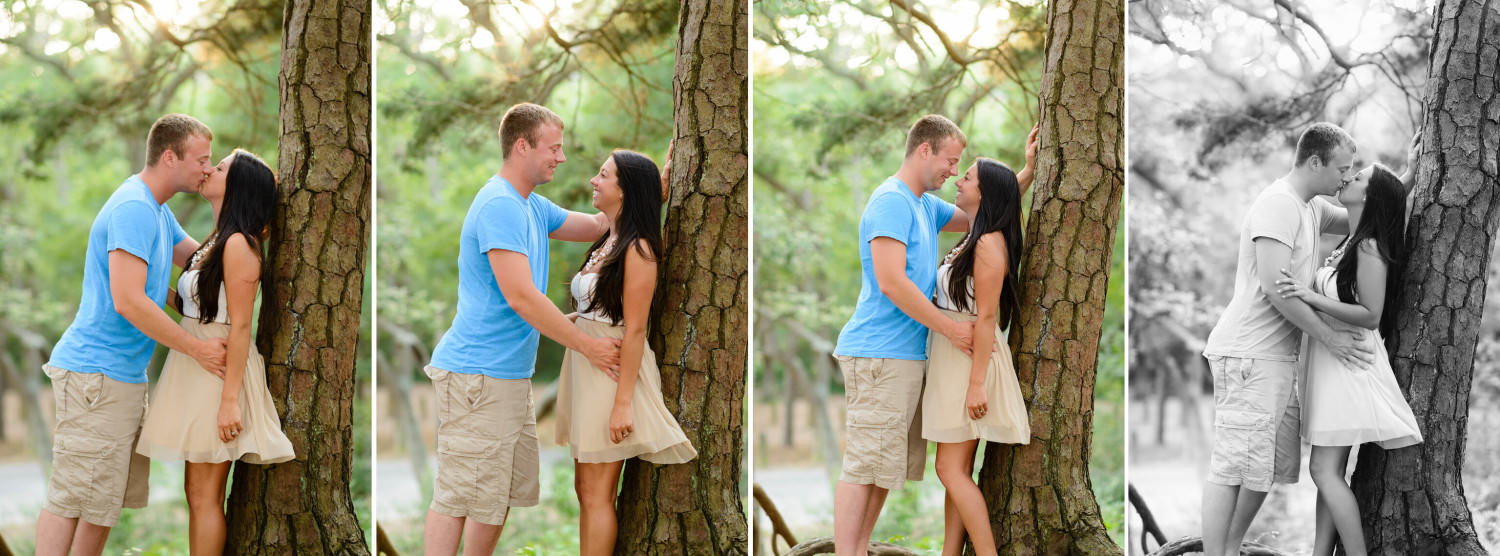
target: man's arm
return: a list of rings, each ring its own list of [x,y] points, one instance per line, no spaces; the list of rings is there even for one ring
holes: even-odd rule
[[[1254,240],[1256,253],[1257,277],[1268,300],[1286,319],[1317,341],[1323,342],[1339,359],[1352,366],[1359,366],[1373,362],[1373,352],[1357,342],[1359,336],[1353,333],[1339,334],[1320,319],[1308,304],[1298,299],[1289,299],[1277,294],[1278,286],[1276,282],[1281,276],[1280,271],[1288,266],[1291,250],[1290,246],[1268,237],[1259,237]]]
[[[109,252],[110,291],[116,312],[148,337],[172,349],[190,356],[206,370],[222,377],[224,373],[226,342],[220,339],[202,340],[194,337],[174,321],[146,295],[145,288],[148,265],[144,260],[122,249],[117,249]]]
[[[1277,283],[1280,288],[1278,292],[1281,296],[1302,300],[1315,310],[1347,323],[1364,328],[1374,330],[1379,328],[1384,308],[1387,266],[1373,244],[1373,240],[1365,240],[1358,250],[1356,291],[1359,299],[1354,303],[1343,303],[1337,296],[1337,292],[1317,293],[1309,289],[1284,271]]]
[[[514,311],[526,322],[538,330],[542,334],[564,346],[584,354],[594,366],[611,373],[617,373],[620,359],[619,352],[620,341],[607,338],[593,338],[583,333],[543,294],[533,285],[527,256],[518,252],[501,249],[491,249],[486,253],[501,293]]]
[[[901,311],[928,328],[949,338],[955,346],[972,356],[972,323],[961,323],[947,317],[937,308],[905,274],[906,249],[903,243],[891,237],[879,236],[871,240],[871,254],[876,278],[881,292]]]
[[[188,266],[192,254],[197,251],[200,245],[197,241],[190,237],[186,237],[173,246],[173,264],[179,268],[186,270]]]
[[[955,207],[952,217],[949,220],[940,230],[942,232],[953,232],[964,233],[969,231],[970,225],[970,219],[963,210]]]
[[[1346,208],[1334,204],[1328,201],[1315,197],[1313,202],[1321,203],[1321,234],[1346,235],[1350,234],[1348,212]]]
[[[609,219],[603,212],[590,215],[574,211],[568,211],[566,219],[562,225],[550,233],[548,237],[555,240],[574,242],[592,243],[604,235],[609,229]]]

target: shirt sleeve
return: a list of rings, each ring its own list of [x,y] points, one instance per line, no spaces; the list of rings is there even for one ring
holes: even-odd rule
[[[527,219],[526,209],[519,200],[497,196],[481,207],[475,221],[479,252],[486,253],[491,250],[498,249],[529,255],[527,247],[525,223]]]
[[[1314,216],[1321,234],[1327,234],[1332,226],[1335,218],[1339,211],[1344,209],[1321,197],[1314,197],[1310,204],[1314,212]]]
[[[561,227],[565,222],[569,214],[567,210],[560,207],[545,197],[539,197],[543,204],[543,211],[547,226],[547,231],[549,234]]]
[[[179,221],[175,217],[170,208],[163,205],[162,208],[166,211],[171,230],[171,243],[174,247],[189,237],[181,226]]]
[[[1302,223],[1300,216],[1303,208],[1298,206],[1297,201],[1289,196],[1277,194],[1264,196],[1256,200],[1249,212],[1247,230],[1252,240],[1264,237],[1283,243],[1289,247],[1293,246]]]
[[[887,193],[873,198],[867,206],[861,222],[861,242],[867,243],[878,237],[889,237],[905,244],[909,243],[911,229],[915,216],[912,212],[910,204],[896,194]]]
[[[923,199],[930,199],[926,203],[930,218],[933,223],[935,231],[939,231],[948,224],[956,212],[956,206],[934,195],[924,195]]]
[[[145,261],[151,261],[152,248],[158,238],[157,215],[155,208],[145,201],[127,201],[116,206],[108,215],[108,235],[106,251],[123,250]]]

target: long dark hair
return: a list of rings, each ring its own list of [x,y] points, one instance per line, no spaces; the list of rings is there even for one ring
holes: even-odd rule
[[[1372,239],[1380,256],[1387,264],[1385,299],[1379,329],[1383,337],[1389,337],[1395,325],[1395,308],[1406,257],[1404,236],[1405,224],[1405,189],[1399,178],[1383,165],[1374,164],[1366,190],[1365,207],[1357,227],[1345,240],[1343,257],[1336,263],[1336,281],[1338,297],[1343,303],[1356,303],[1358,264],[1357,252],[1365,240]]]
[[[583,312],[598,312],[614,323],[623,323],[623,296],[626,250],[633,246],[646,258],[655,261],[662,251],[661,224],[662,193],[659,170],[651,159],[640,153],[624,150],[615,150],[611,156],[615,163],[618,183],[623,195],[623,201],[614,230],[619,236],[610,252],[604,255],[593,291]],[[589,248],[579,271],[588,265],[588,260],[612,235],[607,233]]]
[[[200,314],[199,320],[205,323],[212,322],[217,316],[220,286],[224,280],[223,249],[227,239],[237,233],[243,235],[250,245],[263,260],[261,249],[265,231],[274,219],[277,207],[276,179],[274,173],[266,163],[250,152],[236,148],[225,178],[225,195],[212,237],[211,245],[206,253],[198,275],[196,296]]]
[[[1013,170],[1004,164],[990,158],[980,158],[976,160],[978,182],[981,198],[977,214],[973,217],[968,234],[960,241],[964,246],[954,258],[949,277],[949,297],[960,311],[969,312],[973,302],[969,281],[973,274],[978,240],[991,232],[1000,232],[1006,245],[1008,270],[1003,280],[997,324],[1003,328],[1008,327],[1018,305],[1017,278],[1022,247],[1022,238],[1019,183]]]

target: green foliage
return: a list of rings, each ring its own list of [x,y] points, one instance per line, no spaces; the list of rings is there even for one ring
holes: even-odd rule
[[[354,416],[353,437],[354,451],[349,489],[355,506],[355,512],[360,526],[365,533],[367,546],[375,546],[375,529],[373,521],[371,492],[372,494],[373,455],[371,421],[371,401],[368,395],[357,395],[354,404]],[[362,393],[369,391],[367,382],[365,386],[357,386]]]
[[[213,155],[216,159],[241,146],[277,167],[281,3],[262,0],[211,0],[160,16],[169,23],[159,28],[142,3],[6,2],[0,21],[0,82],[0,169],[0,253],[0,358],[24,363],[25,350],[39,350],[42,361],[72,319],[78,305],[88,233],[99,208],[122,182],[144,166],[146,136],[151,123],[164,113],[179,112],[193,115],[214,130]],[[177,500],[155,500],[147,510],[125,510],[111,537],[108,554],[186,554],[187,517],[179,469],[154,464],[153,490],[175,492]],[[372,532],[370,517],[368,388],[357,389],[355,436],[357,453],[351,489],[363,527]],[[180,194],[167,203],[190,236],[203,238],[213,227],[210,206],[196,195]],[[355,373],[366,386],[370,383],[369,336],[364,334]],[[367,281],[362,326],[369,326],[372,281]],[[157,375],[165,348],[159,347],[150,376]],[[18,341],[22,337],[39,337],[40,347]],[[106,36],[118,37],[120,47],[110,49]],[[184,46],[165,40],[163,33],[172,33]],[[21,373],[40,373],[40,368],[20,368]]]
[[[61,29],[48,41],[66,41],[71,47],[52,56],[18,47],[0,46],[0,79],[8,85],[0,90],[0,238],[7,247],[0,251],[0,326],[39,333],[50,347],[67,326],[77,305],[88,232],[97,211],[124,180],[143,167],[145,138],[151,122],[164,113],[181,112],[196,116],[215,130],[214,153],[219,157],[239,145],[258,154],[274,167],[277,153],[277,94],[279,10],[268,27],[252,4],[204,29],[235,29],[234,41],[187,49],[162,46],[150,37],[155,29],[142,26],[125,13],[111,12],[123,33],[122,48],[102,49],[92,40],[104,27],[90,13],[17,3],[10,17],[21,24],[10,39],[22,42],[37,40],[33,33],[43,29]],[[189,235],[202,238],[212,227],[209,207],[195,196],[181,194],[168,203]],[[157,57],[151,67],[131,64],[147,53]],[[237,48],[236,59],[226,58],[222,44]],[[169,88],[163,81],[179,77],[184,81]],[[203,10],[224,9],[211,1]]]
[[[945,54],[932,31],[892,5],[856,1],[817,3],[788,0],[763,0],[755,5],[755,52],[754,229],[757,399],[782,400],[786,358],[798,358],[811,369],[815,358],[829,356],[813,347],[799,327],[831,344],[852,312],[860,286],[860,263],[855,246],[860,214],[870,192],[901,165],[907,128],[921,115],[933,112],[953,117],[969,138],[961,172],[978,156],[992,157],[1020,169],[1025,139],[1036,119],[1036,90],[1041,78],[1045,6],[1019,3],[981,4],[981,9],[1002,11],[1000,34],[1009,37],[998,52],[962,43],[958,47],[980,61],[961,66]],[[1116,542],[1123,538],[1124,226],[1118,227],[1097,370],[1091,477],[1105,520]],[[936,551],[942,540],[941,496],[937,505],[924,504],[934,481],[913,484],[891,495],[874,537],[899,540],[904,546]],[[930,46],[918,62],[895,29],[916,33]],[[952,201],[951,181],[939,195]],[[951,246],[960,236],[948,233],[943,241]],[[934,18],[946,24],[953,18],[934,13]],[[814,57],[814,46],[826,46]]]
[[[1117,543],[1124,544],[1126,491],[1124,450],[1125,442],[1125,335],[1124,302],[1126,289],[1124,264],[1126,234],[1122,225],[1116,231],[1104,318],[1097,358],[1094,397],[1094,426],[1090,456],[1090,474],[1094,495],[1099,504],[1102,518],[1111,536]]]
[[[1021,167],[1026,134],[1034,123],[1032,91],[1040,79],[1040,11],[1016,10],[1027,18],[1011,21],[1017,38],[1006,55],[1019,61],[1027,81],[1005,81],[993,67],[982,62],[960,68],[939,51],[923,52],[931,67],[900,63],[896,53],[906,45],[884,24],[863,13],[888,14],[894,8],[838,3],[764,2],[757,5],[753,50],[756,54],[755,99],[755,303],[758,319],[797,322],[831,342],[852,310],[860,284],[858,251],[849,247],[857,234],[859,215],[869,192],[897,169],[904,155],[905,130],[922,114],[935,112],[954,117],[969,137],[966,157],[989,156]],[[839,56],[826,62],[788,53],[781,43],[791,47],[822,42],[777,37],[813,37],[833,44],[841,25],[871,25],[872,32],[860,39],[868,50],[856,53],[828,47]],[[756,333],[777,335],[777,345],[795,345],[782,326],[773,322]],[[779,374],[779,367],[757,352],[756,369]],[[979,100],[966,112],[965,101],[977,95]],[[989,92],[979,84],[999,83]],[[951,188],[941,194],[951,199]],[[786,64],[771,65],[784,57]]]
[[[518,102],[541,102],[564,118],[566,162],[558,167],[553,181],[535,190],[565,208],[592,214],[590,180],[613,149],[639,150],[661,164],[671,135],[675,8],[656,1],[643,4],[600,2],[552,22],[569,39],[596,41],[578,47],[555,65],[539,69],[534,76],[492,71],[507,65],[497,57],[506,52],[542,60],[560,52],[556,44],[525,44],[526,32],[504,35],[490,48],[476,47],[475,36],[488,34],[481,22],[450,14],[439,5],[398,2],[376,10],[392,24],[381,29],[377,52],[381,115],[377,141],[381,162],[377,168],[381,323],[379,350],[381,359],[395,362],[391,330],[414,335],[425,358],[451,323],[457,302],[457,250],[462,221],[477,190],[501,168],[501,154],[496,133],[503,110]],[[569,311],[567,282],[581,264],[588,245],[552,242],[548,295],[560,308]],[[544,340],[536,365],[538,381],[555,379],[561,362],[562,347]],[[599,44],[620,36],[642,39],[620,53]],[[420,44],[407,44],[410,24],[432,21]],[[508,9],[494,8],[495,25],[524,25]],[[600,14],[616,14],[606,31],[588,32],[603,21]],[[424,382],[423,360],[407,371]],[[544,90],[520,83],[528,78],[550,83]],[[423,60],[441,61],[442,73]]]

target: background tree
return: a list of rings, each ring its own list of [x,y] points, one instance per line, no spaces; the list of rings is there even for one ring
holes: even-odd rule
[[[350,490],[355,457],[353,431],[356,385],[355,374],[371,209],[370,142],[370,10],[368,2],[357,0],[295,0],[286,4],[283,22],[280,86],[282,127],[279,153],[277,234],[268,246],[265,279],[269,287],[259,315],[258,349],[267,356],[267,379],[285,430],[299,456],[291,462],[266,466],[236,465],[229,505],[227,551],[246,554],[273,553],[369,554],[369,549],[356,516]]]
[[[673,91],[675,132],[670,199],[666,212],[665,251],[660,267],[663,307],[651,326],[651,346],[661,366],[663,394],[699,454],[692,462],[680,465],[656,465],[633,459],[626,464],[618,506],[620,522],[615,554],[743,554],[748,532],[743,504],[743,423],[748,343],[748,92],[747,11],[743,3],[690,0],[682,4],[678,17],[678,37]]]
[[[1025,236],[1026,248],[1019,277],[1021,305],[1009,341],[1033,426],[1029,445],[988,445],[979,478],[991,515],[997,545],[1007,553],[1090,554],[1120,553],[1120,547],[1108,537],[1087,473],[1091,444],[1095,376],[1114,241],[1124,186],[1123,87],[1123,1],[1063,0],[1048,5],[1046,60],[1041,89],[1042,127],[1032,205]]]
[[[756,479],[804,546],[829,531],[832,487],[839,474],[843,421],[841,376],[831,355],[837,334],[852,313],[860,285],[858,252],[849,246],[869,192],[900,165],[906,129],[922,114],[939,113],[954,119],[970,138],[960,172],[978,156],[992,157],[1020,168],[1026,134],[1037,121],[1045,69],[1050,5],[1010,1],[982,3],[841,1],[825,3],[763,2],[755,5],[752,47],[755,78],[755,379]],[[1095,253],[1105,256],[1097,292],[1088,292],[1096,306],[1079,309],[1080,319],[1093,319],[1098,350],[1077,363],[1075,378],[1097,371],[1097,389],[1070,397],[1078,412],[1058,415],[1065,420],[1089,416],[1083,427],[1078,469],[1090,478],[1068,477],[1099,501],[1098,521],[1118,539],[1123,515],[1123,237],[1111,223]],[[891,495],[874,537],[919,550],[936,550],[942,538],[941,484],[931,475]],[[1081,157],[1060,141],[1067,133],[1055,127],[1050,138],[1053,156]],[[1097,211],[1122,209],[1118,200],[1089,207],[1091,216],[1107,219]],[[1057,178],[1074,185],[1083,181],[1069,169]],[[1001,482],[987,480],[982,486],[998,494]],[[1000,449],[991,444],[978,457],[991,458]],[[957,243],[958,234],[944,234],[946,244]],[[939,195],[952,200],[951,182]],[[1036,213],[1029,215],[1028,226],[1041,221]],[[1043,201],[1035,187],[1031,204]]]
[[[1500,174],[1495,161],[1500,149],[1500,114],[1491,108],[1497,101],[1500,73],[1482,66],[1495,66],[1494,52],[1500,51],[1500,37],[1484,29],[1500,22],[1500,7],[1477,1],[1447,0],[1437,4],[1422,121],[1422,150],[1409,223],[1410,257],[1405,271],[1394,334],[1388,338],[1394,369],[1423,433],[1423,444],[1391,452],[1362,446],[1353,483],[1362,513],[1368,546],[1372,554],[1488,554],[1478,538],[1465,492],[1463,475],[1476,347],[1480,339],[1488,275],[1500,208]]]
[[[50,396],[39,368],[77,308],[83,249],[92,220],[114,188],[144,164],[146,131],[155,119],[168,111],[192,114],[214,128],[216,157],[238,146],[257,153],[275,168],[279,165],[278,141],[281,137],[277,85],[281,68],[283,3],[260,0],[216,0],[182,3],[123,1],[26,0],[9,3],[0,13],[0,81],[7,83],[0,95],[0,239],[8,246],[0,250],[0,372],[0,413],[13,412],[3,401],[20,399],[21,418],[0,424],[0,491],[6,492],[3,516],[15,516],[17,507],[30,507],[24,519],[0,517],[0,531],[18,553],[30,553],[36,505],[40,504],[46,473],[40,461],[50,453]],[[179,469],[157,463],[152,508],[125,511],[105,551],[186,552],[186,514]],[[357,338],[362,349],[345,348],[352,378],[353,452],[368,454],[369,335]],[[178,195],[168,202],[187,232],[201,239],[214,226],[208,205],[195,195]],[[351,456],[349,497],[360,522],[370,522],[369,458]],[[368,306],[342,325],[368,330]],[[155,377],[166,349],[160,348],[148,372]],[[319,238],[303,238],[308,249],[324,250]]]

